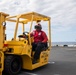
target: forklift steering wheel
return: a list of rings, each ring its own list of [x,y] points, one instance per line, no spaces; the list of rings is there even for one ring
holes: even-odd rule
[[[28,32],[23,32],[23,35],[27,37],[25,38],[28,38],[28,35],[26,35],[30,33]]]
[[[23,35],[25,35],[29,34],[29,32],[23,32]]]

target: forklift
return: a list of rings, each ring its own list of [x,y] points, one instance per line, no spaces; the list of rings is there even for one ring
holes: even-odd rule
[[[3,71],[8,74],[11,75],[16,75],[22,70],[20,69],[32,70],[45,65],[48,64],[49,57],[51,48],[51,25],[50,27],[51,21],[50,23],[51,18],[47,16],[34,12],[32,12],[21,14],[14,16],[8,16],[10,15],[2,12],[0,12],[0,75],[2,75]],[[31,30],[32,32],[32,27],[33,27],[35,23],[40,23],[38,22],[42,23],[40,22],[44,23],[42,22],[46,23],[46,24],[41,25],[45,27],[45,25],[46,25],[48,32],[47,30],[48,34],[48,40],[47,44],[48,46],[44,48],[43,47],[43,51],[41,53],[37,63],[33,64],[32,62],[33,60],[33,56],[35,52],[33,51],[32,50],[32,45],[34,38],[30,36]],[[14,35],[11,40],[7,40],[7,37],[5,31],[6,33],[6,26],[9,21],[12,24],[9,26],[14,27],[12,23],[14,22],[15,24],[15,28]],[[19,24],[22,28],[22,30],[20,31],[22,34],[18,35],[18,30]],[[27,30],[26,32],[27,28],[26,26],[29,26],[28,32]],[[23,33],[26,37],[25,38],[23,37]]]

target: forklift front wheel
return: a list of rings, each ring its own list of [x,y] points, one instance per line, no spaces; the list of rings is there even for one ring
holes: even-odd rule
[[[21,71],[22,65],[22,60],[20,56],[14,55],[8,55],[7,57],[6,55],[5,62],[5,72],[11,75],[15,75],[19,73]]]

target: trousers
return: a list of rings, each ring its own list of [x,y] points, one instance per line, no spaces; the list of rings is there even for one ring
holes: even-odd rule
[[[32,51],[35,51],[34,55],[34,59],[39,59],[41,51],[43,51],[43,49],[46,45],[46,43],[42,43],[38,42],[40,43],[32,43]]]

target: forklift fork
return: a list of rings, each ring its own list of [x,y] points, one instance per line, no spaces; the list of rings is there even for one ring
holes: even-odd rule
[[[0,53],[0,75],[2,75],[2,72],[4,68],[4,54],[1,50]]]

